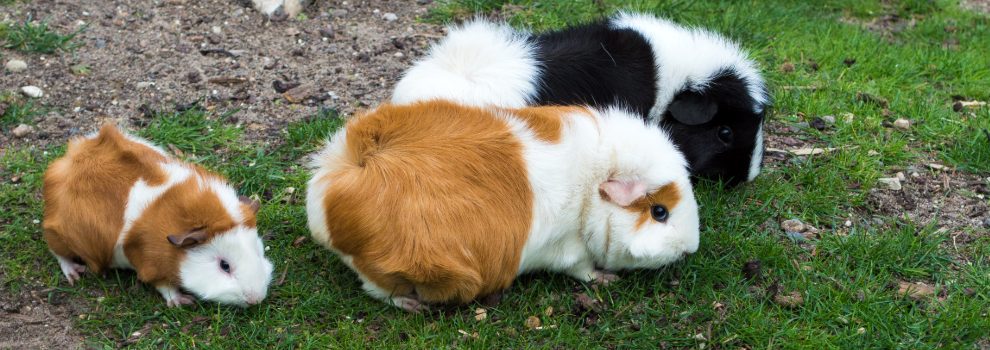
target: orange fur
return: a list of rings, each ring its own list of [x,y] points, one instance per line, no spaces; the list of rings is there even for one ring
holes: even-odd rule
[[[536,137],[544,142],[555,143],[559,142],[562,135],[563,117],[572,114],[579,113],[590,117],[590,113],[587,109],[582,107],[562,106],[543,106],[539,107],[534,107],[510,110],[512,114],[526,123],[528,128],[533,131]]]
[[[51,164],[45,174],[43,195],[45,203],[43,228],[45,239],[53,253],[71,259],[80,258],[92,271],[99,272],[109,267],[112,263],[114,247],[123,227],[125,205],[131,189],[140,178],[152,186],[163,184],[166,175],[159,165],[164,162],[178,162],[164,156],[147,146],[128,139],[112,125],[105,125],[95,138],[77,138],[70,141],[66,155]],[[140,280],[158,285],[178,285],[178,263],[184,255],[184,250],[173,246],[168,242],[167,236],[206,226],[207,241],[217,234],[231,228],[236,224],[227,214],[216,195],[200,189],[198,184],[191,177],[167,191],[144,211],[127,234],[124,244],[124,253],[137,271]],[[197,166],[187,164],[195,173],[204,178],[222,178]],[[254,212],[247,208],[243,210],[246,224],[254,225]]]
[[[668,211],[672,211],[680,201],[682,195],[676,183],[671,182],[667,184],[639,199],[624,208],[629,211],[639,214],[636,224],[637,230],[649,220],[652,218],[651,209],[652,205],[663,205]]]
[[[346,140],[349,165],[334,172],[323,202],[334,249],[352,257],[353,266],[378,286],[398,296],[415,294],[424,302],[463,302],[507,288],[517,274],[522,251],[531,225],[533,200],[522,155],[522,144],[510,131],[508,124],[485,110],[435,101],[402,106],[384,105],[368,114],[352,119],[347,126]]]

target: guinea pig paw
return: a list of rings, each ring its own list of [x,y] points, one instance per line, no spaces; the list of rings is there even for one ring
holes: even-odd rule
[[[64,275],[67,279],[70,285],[74,285],[74,283],[80,279],[80,275],[86,271],[86,266],[84,265],[78,264],[67,259],[59,259],[60,267]]]
[[[190,305],[194,303],[194,298],[188,295],[180,293],[177,293],[174,297],[167,300],[167,307],[179,307],[183,305]]]
[[[429,310],[429,307],[418,300],[414,298],[406,297],[393,297],[392,300],[393,305],[403,309],[409,312],[416,313],[424,312]]]
[[[620,278],[618,275],[602,270],[597,270],[592,274],[594,274],[593,283],[601,285],[607,285],[613,282],[620,280]]]

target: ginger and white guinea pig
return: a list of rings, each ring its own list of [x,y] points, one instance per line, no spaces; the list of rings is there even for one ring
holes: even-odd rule
[[[372,296],[412,312],[434,303],[465,303],[508,287],[518,274],[536,270],[561,271],[583,282],[608,276],[604,271],[634,268],[658,268],[697,250],[699,239],[699,216],[685,160],[659,127],[646,125],[637,115],[617,109],[602,110],[580,107],[480,108],[435,100],[403,105],[384,105],[349,120],[344,128],[332,135],[325,148],[314,156],[306,200],[308,224],[315,241],[335,252],[362,279],[364,289]]]
[[[665,19],[643,14],[619,13],[606,20],[538,34],[516,30],[507,25],[478,19],[450,29],[447,36],[433,46],[429,54],[406,72],[395,88],[391,102],[401,103],[440,98],[478,106],[489,105],[516,108],[535,105],[563,105],[586,104],[597,107],[623,105],[647,120],[661,125],[686,157],[693,175],[713,179],[720,179],[731,185],[753,180],[760,171],[763,154],[763,118],[770,99],[758,69],[736,43],[707,30],[686,28]]]
[[[44,176],[44,237],[70,284],[74,283],[85,270],[100,272],[110,268],[128,268],[136,271],[138,279],[155,287],[171,306],[192,303],[193,299],[182,292],[180,287],[202,299],[242,306],[260,303],[266,297],[273,266],[265,256],[262,242],[258,235],[255,216],[260,204],[237,194],[224,178],[193,164],[181,162],[147,141],[122,132],[112,125],[105,125],[97,134],[71,139],[65,156],[51,163]]]

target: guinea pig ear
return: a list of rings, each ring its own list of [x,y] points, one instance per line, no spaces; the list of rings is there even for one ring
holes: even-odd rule
[[[206,240],[207,236],[206,229],[201,227],[188,232],[183,234],[168,235],[167,238],[169,242],[173,245],[177,247],[183,248],[198,244]]]
[[[638,181],[627,181],[611,179],[599,185],[599,192],[603,199],[623,207],[628,206],[638,199],[646,195],[646,185]]]
[[[672,117],[679,122],[688,125],[698,125],[706,123],[713,119],[718,110],[718,104],[711,99],[691,91],[684,92],[676,96],[667,109]]]
[[[239,196],[238,198],[241,203],[248,206],[255,213],[257,213],[260,208],[260,202],[256,200],[250,198],[246,196]]]

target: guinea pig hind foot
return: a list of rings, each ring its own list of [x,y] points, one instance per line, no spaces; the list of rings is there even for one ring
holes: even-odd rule
[[[417,299],[413,297],[391,297],[390,301],[393,305],[409,312],[416,313],[424,312],[429,310],[428,306]]]
[[[189,305],[193,303],[194,299],[192,296],[184,294],[175,287],[165,286],[160,286],[156,288],[160,293],[166,301],[168,307],[178,307],[182,305]]]
[[[77,263],[71,260],[55,254],[63,274],[67,279],[70,285],[74,285],[75,282],[80,279],[80,274],[86,272],[86,266]]]
[[[603,286],[622,279],[618,275],[602,270],[595,270],[593,273],[594,277],[592,281],[594,284],[603,285]]]

